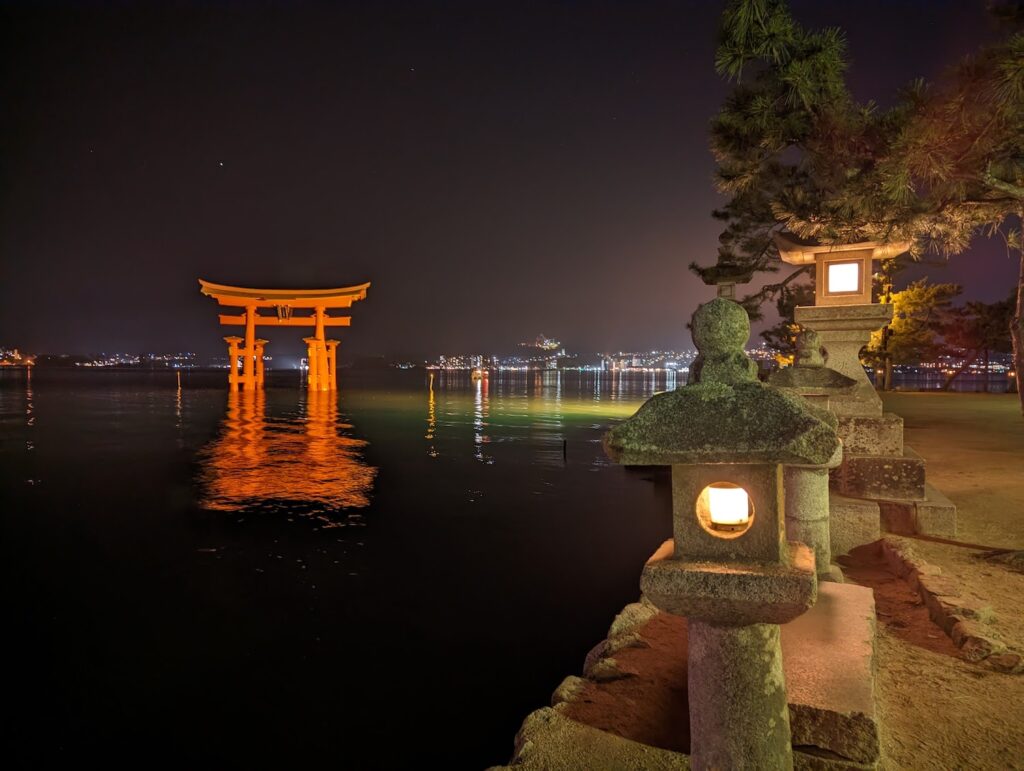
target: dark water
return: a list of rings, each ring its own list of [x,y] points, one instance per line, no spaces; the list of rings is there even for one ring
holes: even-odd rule
[[[977,393],[983,392],[992,393],[1006,393],[1011,390],[1011,380],[1006,373],[991,373],[987,379],[983,374],[972,373],[960,375],[956,378],[949,390],[956,392]],[[948,377],[941,373],[920,371],[918,372],[896,372],[893,377],[893,386],[895,390],[918,391],[933,391],[942,390]],[[876,384],[881,382],[880,374],[869,372],[869,379]]]
[[[265,393],[229,396],[221,373],[187,373],[179,393],[172,373],[38,371],[0,371],[0,490],[8,675],[5,679],[7,757],[38,763],[55,759],[235,766],[324,761],[350,768],[441,765],[474,769],[508,760],[518,723],[531,710],[544,705],[563,676],[578,672],[584,656],[625,602],[636,600],[642,562],[670,531],[668,491],[647,476],[608,464],[600,449],[600,434],[665,383],[651,380],[597,381],[572,374],[522,375],[473,383],[467,377],[427,380],[422,373],[344,374],[338,398],[307,394],[293,374],[273,374]]]

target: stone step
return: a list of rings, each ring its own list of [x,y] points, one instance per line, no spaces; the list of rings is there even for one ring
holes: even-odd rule
[[[832,481],[842,495],[875,500],[925,500],[925,460],[908,446],[904,446],[903,455],[893,456],[845,455],[842,465],[832,472]]]
[[[916,503],[916,511],[915,524],[918,534],[955,537],[957,533],[957,510],[955,504],[929,482],[925,490],[927,499]]]
[[[912,535],[916,533],[915,516],[916,501],[878,501],[881,528],[884,532],[901,535]]]
[[[793,746],[871,768],[878,762],[880,754],[879,719],[875,705],[874,671],[875,607],[873,591],[869,588],[851,584],[824,583],[819,585],[818,601],[811,610],[781,627],[781,641]],[[838,765],[822,764],[819,768],[844,768]]]
[[[949,499],[930,483],[925,484],[925,500],[882,500],[878,502],[882,528],[887,532],[906,535],[918,534],[954,537],[957,531],[957,517],[956,506]]]
[[[831,551],[833,557],[849,553],[853,548],[877,541],[881,538],[880,515],[879,504],[874,501],[847,497],[830,490],[829,501],[830,519],[829,523]]]
[[[901,456],[904,450],[903,433],[903,418],[892,413],[885,413],[881,415],[838,416],[838,433],[844,444],[844,454],[862,456]]]

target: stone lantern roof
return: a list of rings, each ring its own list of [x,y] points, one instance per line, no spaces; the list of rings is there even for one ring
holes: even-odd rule
[[[817,256],[853,251],[863,251],[870,250],[872,259],[884,260],[896,257],[908,251],[913,246],[911,241],[897,241],[893,242],[871,241],[827,244],[812,238],[803,238],[787,231],[774,233],[773,238],[783,262],[796,265],[814,264]]]
[[[609,456],[618,463],[636,465],[780,463],[798,465],[822,465],[827,463],[839,447],[834,428],[828,421],[799,400],[760,382],[736,384],[702,383],[655,396],[642,406],[635,415],[609,432],[605,439],[605,448]]]
[[[701,306],[693,316],[692,335],[702,358],[699,383],[652,397],[631,417],[607,433],[603,441],[607,455],[618,463],[629,465],[712,464],[760,464],[825,465],[839,450],[834,418],[800,398],[758,381],[743,348],[749,337],[749,318],[741,305],[719,297]]]

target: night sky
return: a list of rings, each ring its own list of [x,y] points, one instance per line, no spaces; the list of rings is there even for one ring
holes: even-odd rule
[[[223,350],[215,303],[199,294],[196,278],[249,286],[318,287],[373,281],[368,299],[353,308],[353,327],[341,334],[346,353],[410,356],[456,351],[496,352],[543,332],[580,351],[690,346],[684,322],[710,291],[685,269],[690,260],[713,261],[720,227],[709,214],[720,201],[713,188],[707,126],[728,90],[712,67],[721,2],[630,3],[357,3],[331,8],[304,3],[220,4],[3,5],[0,17],[0,344],[41,352]],[[996,34],[981,2],[805,2],[791,3],[796,17],[811,26],[838,24],[848,33],[855,96],[887,103],[897,88],[918,75],[930,77]],[[926,272],[931,278],[961,282],[970,298],[1001,300],[1015,283],[1016,261],[991,241]],[[272,331],[270,353],[298,353],[301,330]]]

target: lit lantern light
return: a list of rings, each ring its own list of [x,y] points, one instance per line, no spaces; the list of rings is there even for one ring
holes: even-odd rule
[[[696,518],[703,530],[717,539],[734,539],[746,533],[753,523],[754,509],[753,503],[746,489],[735,484],[721,481],[717,481],[703,487],[696,501]]]
[[[707,487],[710,519],[712,526],[716,529],[732,530],[745,528],[749,520],[749,496],[743,488],[737,486],[721,484],[716,484]]]
[[[873,256],[871,249],[840,252],[837,254],[820,252],[815,255],[816,269],[816,305],[871,304],[871,284],[864,279],[871,275]]]
[[[829,295],[844,294],[853,294],[861,292],[861,262],[836,262],[826,262],[827,275],[826,284],[826,290]]]

